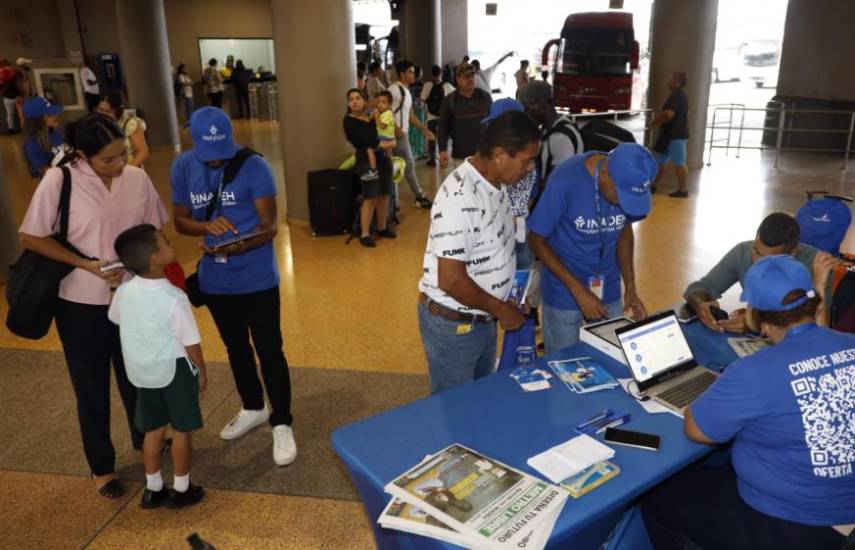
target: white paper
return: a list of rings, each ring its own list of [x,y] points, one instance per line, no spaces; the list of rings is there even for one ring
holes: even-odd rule
[[[657,401],[651,398],[644,401],[639,400],[629,389],[629,384],[635,380],[632,378],[619,378],[618,381],[623,389],[649,414],[670,413],[680,418],[684,417],[677,412],[663,405]]]
[[[527,463],[545,476],[551,481],[556,484],[598,462],[612,458],[615,454],[614,450],[588,435],[583,434],[528,459]]]

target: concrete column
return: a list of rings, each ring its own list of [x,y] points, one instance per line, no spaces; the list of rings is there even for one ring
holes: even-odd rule
[[[115,0],[117,17],[116,31],[120,38],[123,71],[126,81],[130,107],[143,110],[146,116],[147,131],[146,136],[150,147],[174,147],[177,151],[180,145],[176,105],[173,92],[168,38],[163,0]]]
[[[402,50],[405,58],[422,67],[424,71],[429,71],[431,66],[440,64],[441,56],[441,13],[440,0],[419,0],[415,2],[411,1],[403,3]]]
[[[718,11],[718,0],[697,0],[690,2],[683,0],[655,0],[653,10],[651,40],[650,105],[658,113],[670,93],[667,83],[674,70],[687,73],[688,83],[685,90],[689,103],[688,123],[690,138],[688,145],[688,165],[693,168],[702,167],[706,120]]]
[[[440,65],[448,64],[453,67],[461,61],[464,55],[468,55],[468,0],[441,0],[441,61]]]
[[[292,0],[271,0],[275,48],[282,153],[284,172],[287,218],[308,221],[307,172],[316,170],[336,167],[353,152],[345,139],[342,127],[342,120],[346,110],[346,91],[356,85],[355,39],[351,0],[319,0],[315,2],[300,2]]]
[[[6,173],[2,161],[0,157],[0,196],[7,197],[7,200],[0,201],[0,283],[5,283],[8,279],[8,267],[15,262],[20,252],[18,240],[17,229],[14,221],[11,202],[8,198],[10,195],[6,181]]]

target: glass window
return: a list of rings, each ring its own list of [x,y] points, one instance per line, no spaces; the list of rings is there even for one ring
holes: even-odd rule
[[[233,56],[235,61],[242,60],[245,67],[257,73],[260,66],[266,71],[275,72],[275,64],[274,43],[273,39],[218,38],[199,38],[200,63],[203,70],[208,66],[208,61],[212,58],[217,59],[219,68],[224,67],[228,56]]]

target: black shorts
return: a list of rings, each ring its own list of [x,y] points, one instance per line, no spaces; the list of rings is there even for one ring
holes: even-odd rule
[[[202,427],[203,423],[199,402],[199,393],[198,370],[185,358],[176,359],[175,375],[170,384],[162,388],[137,388],[137,398],[135,414],[135,426],[142,432],[149,432],[170,424],[175,431],[182,432],[191,432]]]

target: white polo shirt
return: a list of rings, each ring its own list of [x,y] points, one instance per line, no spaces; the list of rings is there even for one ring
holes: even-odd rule
[[[100,88],[95,74],[89,67],[85,66],[80,69],[80,75],[83,87],[85,93],[96,95],[100,94]],[[95,81],[95,84],[88,84],[88,81]]]
[[[490,315],[484,311],[471,309],[461,304],[438,287],[438,257],[466,262],[466,273],[479,287],[496,298],[504,299],[511,287],[515,269],[515,227],[510,201],[504,186],[498,189],[483,178],[467,159],[445,179],[437,192],[431,212],[431,222],[423,266],[423,275],[419,283],[419,290],[424,293],[432,300],[444,306],[461,312]]]
[[[404,133],[408,132],[409,128],[409,117],[412,106],[412,98],[407,86],[400,82],[390,83],[387,89],[391,94],[393,99],[391,107],[395,120],[397,126],[401,128]]]

